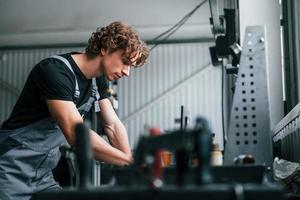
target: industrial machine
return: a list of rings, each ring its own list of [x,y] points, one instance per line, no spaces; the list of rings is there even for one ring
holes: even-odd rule
[[[196,121],[196,126],[191,130],[178,130],[167,134],[159,135],[157,130],[153,129],[153,136],[142,137],[138,145],[137,151],[134,157],[135,163],[131,166],[114,170],[115,184],[102,187],[93,187],[91,183],[91,178],[90,174],[92,161],[88,137],[88,130],[83,124],[79,124],[76,129],[76,155],[78,159],[79,179],[79,184],[74,188],[66,189],[59,191],[47,192],[36,194],[35,199],[80,199],[84,198],[91,199],[119,199],[120,195],[124,199],[180,199],[184,198],[195,199],[264,199],[268,198],[277,199],[284,199],[282,191],[279,187],[269,183],[265,183],[265,168],[261,166],[248,166],[210,167],[211,149],[211,133],[206,120],[199,117]],[[162,156],[161,149],[182,153],[176,155],[175,167],[166,168],[162,166]],[[194,167],[190,165],[191,158],[197,159],[197,163]],[[180,158],[184,155],[186,159]]]

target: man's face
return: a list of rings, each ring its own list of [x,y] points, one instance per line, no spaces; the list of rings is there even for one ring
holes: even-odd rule
[[[110,54],[108,51],[102,51],[102,57],[100,65],[100,67],[102,70],[102,71],[109,81],[116,80],[124,76],[129,76],[130,74],[130,68],[131,66],[123,60],[122,56],[123,52],[122,50],[118,50]],[[137,58],[133,58],[133,60],[135,59]]]

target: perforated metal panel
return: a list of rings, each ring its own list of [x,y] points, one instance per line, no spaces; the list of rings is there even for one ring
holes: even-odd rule
[[[235,87],[235,91],[231,113],[227,144],[226,143],[224,163],[228,165],[233,164],[234,158],[242,154],[250,154],[254,156],[256,164],[265,164],[270,167],[272,160],[272,150],[271,145],[270,122],[269,105],[267,85],[265,47],[265,39],[264,28],[261,26],[250,26],[252,27],[247,27],[240,64],[238,76]]]

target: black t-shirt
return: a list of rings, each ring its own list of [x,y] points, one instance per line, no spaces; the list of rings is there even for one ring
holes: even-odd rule
[[[31,71],[27,79],[24,87],[17,101],[9,118],[2,125],[1,129],[14,129],[23,127],[50,116],[48,108],[46,104],[46,100],[54,99],[59,100],[74,101],[75,99],[74,95],[75,89],[75,77],[73,73],[62,61],[54,58],[46,58],[37,64]],[[77,108],[86,102],[91,95],[92,79],[87,79],[72,58],[70,54],[77,54],[74,52],[61,55],[69,61],[76,76],[80,92],[80,95],[76,103]],[[104,75],[97,78],[97,82],[100,99],[108,98],[107,92],[109,82]]]

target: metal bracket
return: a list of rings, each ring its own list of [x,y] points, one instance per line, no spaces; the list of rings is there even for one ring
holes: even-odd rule
[[[212,33],[215,35],[224,34],[225,32],[224,28],[221,23],[220,20],[218,4],[218,0],[209,0],[210,9],[211,15],[212,29]]]

